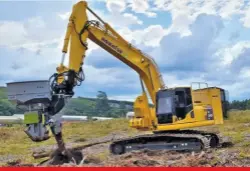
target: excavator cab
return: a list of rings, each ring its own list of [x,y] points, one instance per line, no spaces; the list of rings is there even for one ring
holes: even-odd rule
[[[189,87],[179,87],[168,89],[161,90],[157,92],[156,97],[156,115],[158,122],[159,127],[163,127],[160,125],[166,125],[163,130],[182,128],[187,128],[192,127],[192,125],[200,126],[204,126],[223,123],[223,117],[227,117],[228,105],[228,95],[226,90],[216,87],[209,87],[201,88],[198,82],[199,88],[194,88],[193,86]],[[175,124],[175,127],[168,127],[169,124]],[[189,124],[194,123],[191,125]]]
[[[159,91],[156,96],[156,113],[158,121],[158,124],[164,124],[173,123],[173,116],[175,116],[178,118],[184,119],[185,118],[187,113],[189,113],[192,109],[192,102],[191,91],[189,87],[181,87],[179,88],[167,89]]]

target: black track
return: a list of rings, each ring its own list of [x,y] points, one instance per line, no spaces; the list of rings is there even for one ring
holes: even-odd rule
[[[113,154],[117,155],[136,150],[146,149],[155,150],[160,150],[183,151],[197,151],[206,149],[210,148],[214,148],[218,146],[220,141],[218,136],[216,134],[193,130],[184,130],[182,131],[178,130],[174,130],[176,131],[158,132],[154,132],[154,134],[149,134],[136,136],[136,137],[121,139],[115,141],[111,143],[110,148],[110,152]]]

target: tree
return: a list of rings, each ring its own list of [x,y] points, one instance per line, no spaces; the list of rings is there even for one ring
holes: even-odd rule
[[[96,111],[100,116],[104,116],[107,115],[110,110],[110,106],[108,102],[108,98],[106,93],[102,91],[98,91],[96,103]]]
[[[123,117],[125,117],[127,112],[126,105],[124,102],[120,102],[120,115]]]
[[[7,99],[6,87],[5,89],[5,87],[0,87],[0,99]]]
[[[246,109],[249,110],[250,110],[250,100],[248,100],[246,105]]]
[[[10,103],[7,99],[0,99],[0,115],[5,115],[9,116],[14,114],[15,112],[15,106]]]

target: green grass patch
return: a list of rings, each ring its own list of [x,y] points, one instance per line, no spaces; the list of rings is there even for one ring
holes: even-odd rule
[[[74,139],[77,135],[78,139],[82,138],[86,139],[100,137],[105,136],[113,132],[118,131],[134,132],[135,130],[136,129],[129,128],[128,121],[129,120],[123,119],[113,119],[115,120],[97,121],[84,122],[74,123],[65,123],[63,133],[65,138],[68,140]]]
[[[115,120],[97,121],[86,122],[70,123],[65,123],[63,126],[63,135],[66,143],[73,142],[79,139],[83,141],[88,139],[101,137],[117,131],[125,131],[129,133],[137,132],[135,129],[129,128],[128,124],[128,120],[124,119],[113,119]],[[53,137],[45,142],[32,142],[23,131],[25,128],[24,126],[16,125],[12,127],[0,127],[0,156],[11,155],[23,155],[22,160],[24,163],[37,162],[40,160],[34,160],[31,155],[33,150],[33,148],[42,147],[50,145],[55,145],[55,141]],[[101,159],[101,156],[107,156],[103,154],[99,154]]]
[[[250,110],[245,110],[243,111],[235,111],[229,112],[229,119],[231,123],[250,123]]]

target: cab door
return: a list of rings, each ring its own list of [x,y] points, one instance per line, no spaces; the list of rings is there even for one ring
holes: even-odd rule
[[[170,90],[162,90],[164,91],[160,91],[157,93],[156,100],[157,105],[156,106],[156,113],[158,121],[158,124],[162,124],[173,123],[173,115],[175,114],[174,109],[174,98],[173,100],[174,95],[174,91]]]

